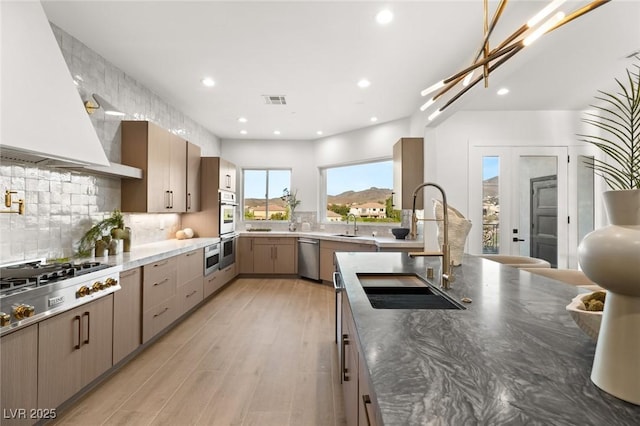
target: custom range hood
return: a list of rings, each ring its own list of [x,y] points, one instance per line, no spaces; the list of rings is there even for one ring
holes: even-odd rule
[[[111,166],[75,86],[40,2],[36,1],[0,1],[0,152],[1,158],[41,165],[62,166],[86,166],[107,172]]]

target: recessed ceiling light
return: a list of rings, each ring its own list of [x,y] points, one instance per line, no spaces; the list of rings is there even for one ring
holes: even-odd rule
[[[505,95],[509,93],[509,89],[505,88],[500,88],[497,92],[497,94],[501,96]]]
[[[371,117],[370,120],[371,122],[375,122],[379,119],[378,118],[374,116],[375,117]]]
[[[322,135],[324,133],[320,130],[319,130],[315,133],[318,135]]]
[[[391,22],[393,18],[393,14],[390,10],[386,9],[384,9],[377,13],[376,17],[376,21],[381,25],[385,25]]]
[[[244,135],[248,134],[247,133],[247,131],[245,130],[241,130],[240,133]]]
[[[356,84],[361,88],[366,88],[370,86],[372,84],[366,79],[362,79]]]
[[[213,87],[215,84],[214,80],[212,78],[206,77],[202,79],[202,84],[207,87]]]
[[[238,120],[238,122],[242,123],[246,123],[248,121],[247,118],[243,117],[239,117]]]
[[[278,130],[276,130],[272,133],[274,133],[274,135],[279,135],[282,133]]]

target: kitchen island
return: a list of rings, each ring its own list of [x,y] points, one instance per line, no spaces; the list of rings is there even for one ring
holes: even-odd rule
[[[455,281],[446,293],[457,302],[467,296],[473,303],[465,303],[466,310],[431,310],[373,309],[356,274],[387,273],[414,273],[426,279],[426,267],[435,268],[435,279],[429,281],[438,287],[439,258],[410,257],[405,253],[336,253],[338,267],[352,314],[360,350],[360,369],[366,372],[377,416],[386,425],[477,425],[527,424],[556,425],[638,425],[640,407],[620,400],[598,389],[589,379],[596,344],[576,326],[564,307],[582,290],[553,280],[480,258],[466,255],[462,265],[454,268]]]

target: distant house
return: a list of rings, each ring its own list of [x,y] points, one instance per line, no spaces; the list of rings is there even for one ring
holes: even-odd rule
[[[386,217],[386,205],[379,203],[370,202],[362,204],[355,205],[350,208],[349,213],[363,218],[367,217],[372,218],[382,218]]]
[[[249,212],[253,213],[253,218],[256,220],[263,220],[267,219],[266,214],[266,206],[255,206],[257,207],[248,208]],[[271,219],[275,214],[279,213],[286,216],[287,211],[285,207],[273,204],[269,206],[269,219]]]
[[[342,217],[341,215],[330,210],[327,210],[326,215],[328,221],[331,222],[338,222],[342,221]]]

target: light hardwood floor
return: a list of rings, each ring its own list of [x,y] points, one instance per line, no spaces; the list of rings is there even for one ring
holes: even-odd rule
[[[300,279],[275,279],[241,278],[230,284],[194,313],[61,415],[54,423],[58,425],[235,425],[320,425],[344,425],[342,394],[337,378],[337,356],[334,341],[334,292],[332,287]]]

